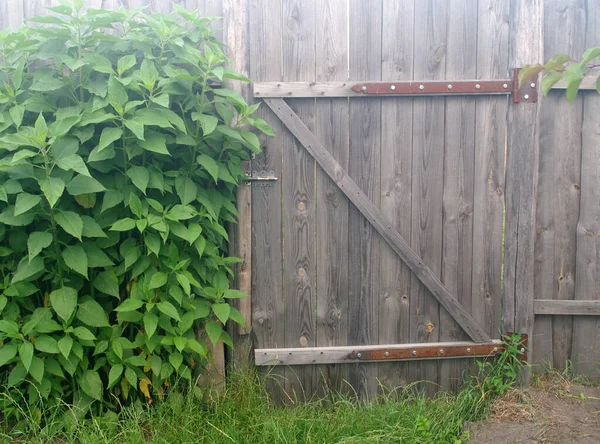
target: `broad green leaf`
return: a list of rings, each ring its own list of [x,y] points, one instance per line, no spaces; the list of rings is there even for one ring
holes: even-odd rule
[[[108,82],[108,98],[109,102],[117,112],[122,113],[124,105],[128,102],[129,98],[126,90],[122,83],[117,80],[114,76],[111,76]]]
[[[59,162],[76,154],[79,148],[79,142],[76,138],[70,137],[64,137],[57,140],[52,144],[50,149],[50,153],[55,162]]]
[[[89,63],[90,66],[95,70],[102,73],[109,74],[113,74],[112,64],[109,59],[97,53],[89,53],[84,55],[84,60]]]
[[[131,179],[132,183],[146,195],[146,190],[148,186],[149,180],[149,173],[147,169],[143,167],[139,166],[135,166],[130,168],[127,172],[127,176]]]
[[[125,377],[126,379],[133,388],[137,387],[137,378],[136,374],[134,370],[128,367],[125,370]]]
[[[31,278],[44,270],[44,260],[39,256],[37,256],[30,261],[25,258],[18,264],[17,270],[14,274],[10,284],[14,284],[21,281],[27,280]]]
[[[107,210],[114,207],[122,202],[124,198],[122,193],[117,190],[109,190],[104,193],[104,197],[101,212],[102,213]]]
[[[119,306],[115,308],[115,311],[120,312],[125,312],[134,311],[141,307],[144,303],[142,300],[138,299],[128,298],[123,301]]]
[[[181,286],[185,292],[187,296],[191,296],[191,286],[188,278],[183,274],[177,273],[176,277],[178,282]]]
[[[144,125],[149,126],[157,126],[163,128],[173,128],[167,116],[164,111],[166,110],[151,108],[143,108],[145,109],[138,110],[135,115],[135,118],[139,119]]]
[[[33,79],[33,84],[29,87],[33,91],[46,92],[55,91],[61,88],[67,84],[59,79],[54,77],[55,71],[48,69],[38,69],[34,72]]]
[[[169,356],[169,361],[170,363],[174,368],[176,370],[180,367],[183,361],[183,356],[179,353],[171,353]]]
[[[167,149],[166,144],[166,139],[164,135],[158,134],[154,134],[150,136],[147,136],[145,141],[138,141],[138,144],[143,148],[148,151],[154,152],[160,154],[170,155],[170,153]]]
[[[175,337],[174,339],[173,337],[173,342],[178,351],[181,352],[185,348],[187,341],[187,339],[183,337]]]
[[[78,154],[73,154],[57,161],[58,167],[66,171],[72,170],[82,175],[91,177],[89,171],[82,158]]]
[[[22,383],[27,375],[27,371],[21,363],[19,362],[13,369],[9,375],[7,383],[9,387],[17,386]]]
[[[71,195],[75,196],[84,194],[95,193],[105,191],[105,189],[103,185],[91,176],[85,176],[78,173],[66,186],[67,190]]]
[[[210,340],[213,344],[214,345],[216,345],[220,338],[221,338],[222,328],[219,324],[213,321],[209,321],[206,325],[206,332]]]
[[[203,132],[204,136],[206,136],[213,132],[218,125],[219,121],[215,116],[197,113],[192,113],[192,120],[199,122]]]
[[[212,305],[212,309],[215,314],[220,321],[224,324],[225,324],[229,317],[230,309],[230,308],[229,304],[223,303],[221,304],[214,304]]]
[[[130,54],[125,56],[124,56],[119,59],[117,65],[117,72],[119,76],[121,75],[133,67],[137,63],[136,58],[134,54]]]
[[[105,294],[119,298],[119,294],[118,279],[114,271],[105,271],[98,274],[98,276],[94,279],[93,286],[98,290]]]
[[[144,328],[146,332],[146,333],[149,338],[153,336],[156,330],[158,323],[158,317],[152,313],[148,312],[146,313],[145,313],[143,318]]]
[[[228,99],[236,105],[244,107],[247,106],[246,102],[242,96],[238,92],[225,88],[217,89],[213,90],[214,94]]]
[[[140,140],[143,141],[145,140],[144,129],[144,125],[142,122],[135,118],[131,119],[122,121],[126,127]]]
[[[160,302],[156,305],[157,309],[166,315],[178,321],[180,320],[180,318],[176,308],[169,302]]]
[[[25,226],[30,225],[33,221],[35,214],[31,213],[22,214],[17,216],[14,215],[14,206],[8,206],[0,215],[0,223],[13,226]]]
[[[63,211],[55,214],[55,220],[65,231],[81,241],[83,230],[83,222],[80,216],[74,212],[68,211]]]
[[[52,243],[53,237],[51,233],[45,232],[34,232],[29,235],[27,243],[28,247],[29,255],[29,261],[36,257],[43,249],[48,247]]]
[[[594,47],[586,50],[583,54],[581,63],[584,65],[595,59],[600,57],[600,47]]]
[[[572,103],[575,99],[578,93],[579,89],[579,87],[583,79],[582,78],[580,79],[574,80],[569,83],[567,87],[566,94],[566,98],[569,103]]]
[[[120,342],[116,341],[113,341],[111,345],[111,348],[117,357],[119,357],[119,359],[122,359],[123,355],[123,346]]]
[[[257,136],[253,133],[248,131],[243,131],[243,130],[239,132],[243,138],[246,142],[248,147],[250,148],[252,152],[256,153],[260,153],[261,149],[260,146],[260,142]]]
[[[125,218],[117,221],[111,226],[110,231],[127,231],[131,230],[135,228],[135,220],[130,218]]]
[[[16,357],[17,353],[17,346],[15,342],[10,342],[4,344],[0,349],[0,367],[4,366],[9,362]]]
[[[97,222],[92,218],[88,216],[81,216],[83,224],[82,236],[86,237],[93,238],[106,238],[108,237]]]
[[[185,220],[193,218],[196,214],[194,209],[189,206],[179,205],[175,205],[168,213],[169,219],[176,221]]]
[[[56,177],[48,177],[39,181],[41,191],[43,192],[50,205],[51,209],[55,205],[58,200],[62,195],[64,191],[65,187],[64,181],[60,178]]]
[[[62,256],[65,263],[69,268],[75,271],[83,276],[87,278],[88,260],[84,250],[81,246],[77,245],[78,246],[68,246],[63,252]]]
[[[170,104],[170,98],[169,94],[163,93],[165,94],[160,94],[151,98],[152,102],[162,106],[166,108],[169,108]]]
[[[45,361],[45,369],[46,373],[56,376],[60,378],[64,378],[64,374],[59,363],[54,359],[50,358],[46,358]]]
[[[111,144],[122,137],[122,131],[120,128],[112,127],[106,127],[102,132],[98,146],[97,145],[98,153],[102,151]]]
[[[196,339],[192,338],[187,338],[186,344],[186,348],[187,348],[195,353],[199,354],[201,356],[206,356],[206,355],[208,351],[207,347],[202,343],[198,342]]]
[[[73,345],[73,339],[69,336],[68,335],[63,337],[58,341],[58,347],[61,353],[64,357],[66,359],[70,359],[68,358],[71,352]]]
[[[0,201],[4,201],[4,202],[8,203],[8,195],[4,186],[2,185],[0,185]]]
[[[96,340],[96,337],[91,331],[84,327],[80,326],[74,328],[73,333],[76,337],[82,340],[87,340],[92,341]]]
[[[2,319],[4,320],[0,320],[0,332],[3,332],[11,336],[17,336],[19,333],[19,326],[16,322],[8,320]]]
[[[241,291],[234,289],[228,289],[224,291],[224,293],[223,297],[225,298],[234,299],[238,299],[247,297],[247,295]]]
[[[216,161],[212,158],[204,154],[197,156],[196,162],[205,168],[214,180],[216,184],[218,180],[219,172],[219,167]]]
[[[15,105],[9,110],[9,114],[14,124],[15,124],[16,128],[20,127],[22,123],[25,110],[25,108],[21,105]]]
[[[79,380],[79,384],[84,393],[96,400],[102,401],[103,385],[100,377],[97,371],[90,370],[86,370],[80,378]]]
[[[34,356],[33,355],[31,364],[29,369],[29,373],[38,383],[42,383],[44,377],[44,373],[45,369],[44,362],[41,358]]]
[[[109,372],[109,383],[107,388],[109,389],[115,386],[118,381],[119,381],[125,367],[121,364],[116,364],[111,367],[111,369]]]
[[[246,327],[246,323],[240,312],[235,308],[231,307],[229,315],[229,319],[243,326],[244,327]]]
[[[518,82],[519,87],[523,86],[526,82],[539,74],[544,68],[541,64],[536,64],[534,65],[527,65],[519,71]]]
[[[66,321],[71,317],[77,306],[77,292],[75,289],[68,287],[64,287],[54,291],[50,295],[50,299],[52,307],[59,317]]]
[[[162,272],[157,272],[152,275],[148,288],[151,290],[162,287],[163,286],[167,283],[168,279],[168,275],[166,273]]]
[[[149,250],[153,253],[158,257],[159,255],[161,243],[160,238],[156,234],[150,233],[144,237],[144,239],[145,243]]]
[[[544,95],[547,95],[551,89],[557,82],[561,80],[563,76],[563,72],[552,72],[544,76],[544,77],[541,84],[541,88]]]
[[[79,305],[77,312],[77,319],[78,319],[85,324],[92,327],[108,327],[109,325],[108,318],[103,308],[95,301],[90,299],[86,301]]]
[[[85,252],[88,259],[88,268],[99,268],[110,267],[114,265],[112,261],[104,252],[104,251],[97,246],[92,244],[84,243],[83,248]]]
[[[24,342],[19,345],[19,354],[21,362],[26,370],[29,371],[34,353],[34,345],[30,342]]]
[[[197,195],[198,190],[196,184],[188,177],[182,176],[176,177],[175,185],[177,194],[179,197],[182,205],[187,205],[195,200]]]
[[[40,351],[51,354],[57,354],[60,352],[59,350],[57,341],[53,337],[43,334],[35,339],[35,348]]]

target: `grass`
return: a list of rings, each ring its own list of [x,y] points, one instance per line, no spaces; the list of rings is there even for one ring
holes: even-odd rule
[[[255,373],[239,374],[229,381],[226,392],[199,400],[191,390],[186,396],[174,391],[162,402],[149,408],[141,405],[131,405],[122,408],[118,414],[110,412],[103,416],[74,420],[73,407],[61,406],[51,411],[41,412],[15,401],[4,410],[19,411],[21,422],[8,424],[0,418],[0,442],[114,443],[135,443],[146,442],[171,443],[321,443],[463,443],[469,436],[463,432],[463,423],[486,417],[492,400],[505,393],[514,385],[519,364],[516,343],[513,339],[507,350],[494,361],[479,362],[479,373],[467,381],[463,389],[455,395],[441,394],[429,399],[412,388],[401,389],[386,393],[368,403],[360,403],[349,397],[330,393],[327,397],[289,407],[275,404],[269,397],[266,387],[269,381]],[[6,400],[9,395],[0,393]]]

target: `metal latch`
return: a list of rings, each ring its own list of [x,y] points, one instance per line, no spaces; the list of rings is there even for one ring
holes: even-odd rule
[[[247,186],[254,182],[256,182],[262,186],[275,186],[275,182],[279,179],[275,176],[273,171],[261,171],[252,171],[252,173],[246,172],[246,180]]]

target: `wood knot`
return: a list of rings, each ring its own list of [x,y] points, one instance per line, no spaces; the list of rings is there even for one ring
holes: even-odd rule
[[[402,296],[402,302],[404,303],[408,303],[408,297],[406,294]]]
[[[299,340],[299,342],[302,347],[306,347],[308,345],[308,341],[306,337],[305,336],[301,336]]]
[[[574,186],[575,190],[580,190],[580,186],[581,185],[577,184],[572,185]]]
[[[301,266],[298,270],[298,274],[300,277],[304,277],[306,274],[306,272],[304,268],[302,267]]]
[[[425,330],[428,333],[430,333],[434,330],[434,326],[431,322],[426,325]]]
[[[298,203],[297,207],[299,211],[304,211],[306,207],[304,201],[303,203],[302,201]]]
[[[498,196],[502,196],[504,193],[502,188],[498,187],[496,190],[496,192]]]

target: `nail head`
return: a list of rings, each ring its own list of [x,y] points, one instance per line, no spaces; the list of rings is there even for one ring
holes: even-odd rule
[[[395,85],[391,85],[390,89],[393,90],[397,89],[396,88],[396,86]]]

